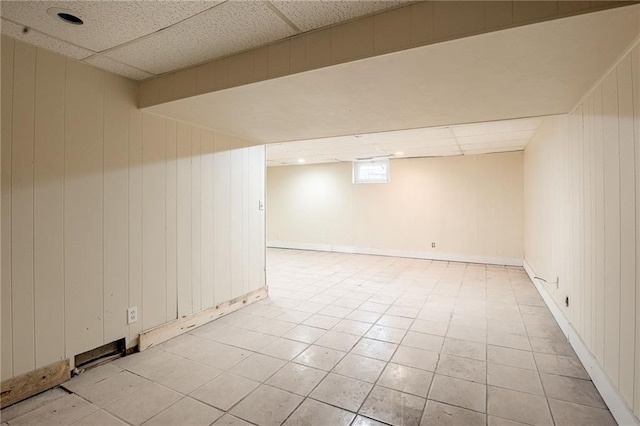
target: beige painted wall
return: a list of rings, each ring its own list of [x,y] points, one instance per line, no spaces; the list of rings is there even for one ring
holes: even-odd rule
[[[486,262],[521,262],[523,251],[523,152],[514,152],[473,156],[391,160],[390,168],[391,183],[386,184],[352,184],[352,163],[333,163],[316,165],[267,167],[267,245],[286,247],[302,247],[329,250],[374,253]],[[436,249],[431,247],[432,242],[436,243]]]
[[[257,203],[264,198],[264,146],[249,147],[245,141],[137,111],[137,83],[2,36],[2,207],[1,376],[3,380],[126,336],[129,345],[134,344],[139,332],[238,296],[264,285],[264,216]],[[137,305],[139,318],[136,324],[126,325],[126,309]]]
[[[640,417],[640,46],[637,42],[631,53],[625,56],[586,97],[569,116],[547,118],[525,151],[525,260],[537,275],[555,280],[559,276],[559,286],[547,283],[546,288],[578,333],[629,407]],[[567,295],[571,301],[567,309],[563,303]]]

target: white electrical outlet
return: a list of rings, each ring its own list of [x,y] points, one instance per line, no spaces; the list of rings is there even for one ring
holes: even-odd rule
[[[138,319],[137,308],[135,305],[134,307],[130,307],[127,311],[127,323],[130,324],[137,322]]]

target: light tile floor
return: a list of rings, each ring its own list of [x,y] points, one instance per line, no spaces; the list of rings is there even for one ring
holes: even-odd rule
[[[62,386],[1,411],[3,425],[211,425],[409,425],[515,425],[519,424],[596,425],[616,424],[608,409],[522,268],[385,257],[270,249],[267,256],[270,297],[147,351],[122,358],[79,375]]]

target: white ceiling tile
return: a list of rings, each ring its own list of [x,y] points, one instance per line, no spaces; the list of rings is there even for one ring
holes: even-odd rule
[[[2,16],[45,33],[97,52],[116,46],[167,27],[212,7],[221,1],[77,1],[2,1]],[[46,13],[49,8],[61,8],[71,10],[85,22],[82,26],[70,25]]]
[[[467,124],[452,126],[452,130],[456,137],[461,137],[500,133],[533,130],[537,129],[542,119],[538,117],[530,118],[508,120],[504,120],[480,123]]]
[[[291,21],[299,28],[303,31],[307,31],[333,24],[386,9],[394,7],[406,2],[407,1],[363,1],[359,0],[351,1],[309,1],[291,0],[289,1],[272,1],[271,3],[277,8]]]
[[[497,141],[486,142],[476,143],[472,144],[460,145],[461,149],[465,150],[480,149],[485,149],[498,148],[496,149],[505,148],[516,148],[523,149],[527,144],[530,140],[517,139],[519,140]]]
[[[494,133],[472,136],[462,137],[458,137],[457,140],[460,145],[465,145],[482,143],[493,142],[507,141],[520,140],[525,140],[527,141],[531,139],[535,133],[535,130],[528,130],[526,131],[513,132],[499,133]]]
[[[143,80],[152,77],[154,75],[129,66],[101,55],[96,55],[85,60],[85,62],[101,69],[135,80]]]
[[[427,148],[431,147],[450,146],[457,146],[456,138],[449,138],[447,139],[425,140],[420,141],[388,142],[382,142],[376,145],[375,146],[385,150],[400,151],[411,149]]]
[[[156,74],[160,74],[206,61],[218,57],[245,50],[293,35],[295,31],[263,3],[230,1],[225,3],[164,30],[108,52],[108,56],[120,61]],[[162,54],[169,51],[171,55]]]
[[[476,149],[467,149],[463,150],[464,154],[467,155],[474,155],[505,152],[521,151],[525,148],[506,147],[504,148],[498,148]]]
[[[2,34],[3,34],[38,47],[46,49],[74,59],[80,60],[94,54],[92,51],[57,39],[32,29],[25,33],[23,31],[24,26],[16,24],[5,19],[1,19]],[[4,8],[4,1],[1,6]]]
[[[359,136],[363,141],[372,144],[390,143],[401,142],[420,142],[434,140],[440,140],[450,138],[453,136],[449,128],[450,127],[434,127],[430,128],[425,128],[404,130],[367,134]]]
[[[460,155],[462,154],[461,149],[457,147],[435,147],[429,148],[415,149],[404,151],[402,157],[428,157],[439,156]]]

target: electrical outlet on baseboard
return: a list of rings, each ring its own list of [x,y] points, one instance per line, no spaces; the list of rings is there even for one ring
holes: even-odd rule
[[[128,308],[127,313],[127,324],[132,324],[136,322],[137,322],[138,318],[137,307],[135,306],[133,307]]]

